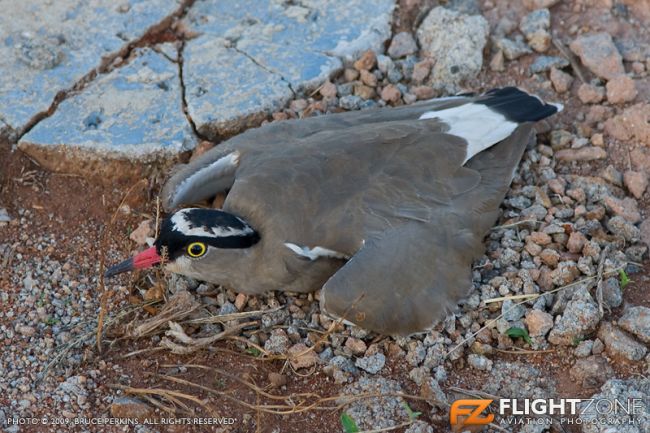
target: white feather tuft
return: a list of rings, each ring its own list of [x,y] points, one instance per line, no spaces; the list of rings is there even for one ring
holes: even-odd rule
[[[350,257],[342,253],[333,250],[318,246],[311,248],[304,246],[302,247],[292,243],[285,243],[284,245],[292,251],[298,255],[308,258],[312,261],[322,257],[333,258],[346,259]]]

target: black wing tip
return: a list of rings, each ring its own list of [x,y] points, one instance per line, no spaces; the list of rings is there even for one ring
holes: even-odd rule
[[[551,116],[562,110],[562,105],[546,103],[536,96],[528,93],[516,87],[511,87],[496,88],[486,92],[484,96],[478,99],[476,103],[483,104],[489,107],[493,110],[503,115],[508,120],[519,123],[538,121]]]

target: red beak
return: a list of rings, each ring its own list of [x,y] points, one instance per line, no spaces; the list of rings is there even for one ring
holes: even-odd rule
[[[105,274],[105,279],[122,273],[131,271],[135,269],[145,269],[160,263],[161,259],[156,250],[155,246],[143,251],[135,256],[109,268]]]

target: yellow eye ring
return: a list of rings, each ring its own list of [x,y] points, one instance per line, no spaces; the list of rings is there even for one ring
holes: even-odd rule
[[[205,244],[201,242],[194,242],[190,244],[189,244],[187,248],[187,253],[190,257],[197,258],[202,256],[206,253],[207,249]]]

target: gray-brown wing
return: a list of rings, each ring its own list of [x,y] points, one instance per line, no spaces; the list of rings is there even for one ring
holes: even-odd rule
[[[189,164],[180,165],[172,176],[165,184],[162,195],[164,209],[169,210],[180,205],[202,200],[230,188],[235,180],[234,173],[237,168],[217,163],[236,150],[242,159],[260,152],[275,152],[291,145],[297,140],[302,140],[325,131],[337,131],[397,121],[416,121],[424,112],[449,108],[466,103],[474,99],[467,97],[457,97],[443,100],[424,101],[408,106],[341,113],[296,120],[276,122],[248,130],[217,146]]]
[[[449,205],[431,206],[436,218],[432,223],[411,222],[391,228],[369,240],[323,287],[322,302],[326,311],[345,318],[362,326],[386,334],[405,334],[429,328],[443,317],[446,308],[455,304],[471,287],[471,264],[483,251],[482,237],[496,220],[499,206],[508,188],[514,171],[532,133],[530,124],[523,124],[507,139],[475,157],[469,165],[481,174],[481,184],[454,197]]]
[[[445,126],[433,120],[389,122],[338,131],[323,131],[274,151],[252,155],[242,161],[236,175],[236,180],[223,208],[244,217],[269,236],[276,236],[278,243],[289,242],[312,247],[319,246],[350,254],[356,252],[363,241],[376,233],[406,221],[431,221],[434,216],[432,209],[437,205],[449,205],[454,197],[475,187],[481,181],[478,172],[462,167],[466,143],[462,139],[440,132]]]

